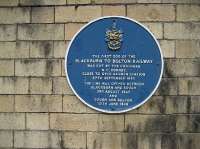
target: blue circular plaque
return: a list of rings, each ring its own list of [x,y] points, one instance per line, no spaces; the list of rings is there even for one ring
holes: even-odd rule
[[[115,16],[111,16],[109,17],[104,17],[94,20],[83,27],[76,34],[71,41],[68,47],[65,60],[65,67],[67,79],[71,88],[75,94],[83,103],[96,110],[108,113],[119,113],[128,111],[136,108],[145,103],[154,93],[160,83],[163,71],[163,58],[159,44],[153,35],[148,29],[138,22],[127,17]]]

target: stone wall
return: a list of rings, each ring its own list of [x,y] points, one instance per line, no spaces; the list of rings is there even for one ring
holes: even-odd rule
[[[199,149],[200,143],[200,5],[200,0],[66,0],[0,0],[0,149],[19,148],[43,148],[90,149]],[[165,65],[163,78],[158,90],[148,102],[139,108],[124,114],[105,114],[92,110],[81,103],[74,95],[67,84],[64,68],[64,61],[66,46],[76,31],[87,22],[95,18],[106,15],[118,15],[127,16],[143,23],[151,30],[159,41],[165,58]]]

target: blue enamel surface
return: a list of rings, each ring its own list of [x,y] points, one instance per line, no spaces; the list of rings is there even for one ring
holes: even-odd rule
[[[115,18],[111,17],[112,18],[104,18],[96,21],[90,24],[81,30],[76,36],[70,45],[67,57],[66,65],[67,73],[71,86],[80,99],[90,106],[97,109],[97,110],[117,112],[122,111],[133,108],[145,101],[149,95],[153,92],[157,85],[161,76],[162,66],[162,57],[158,46],[155,40],[151,34],[143,27],[135,22],[124,18],[116,17]],[[92,54],[99,55],[105,54],[108,55],[136,55],[137,59],[152,59],[154,63],[150,64],[142,65],[140,69],[136,68],[130,68],[125,70],[128,72],[141,72],[141,71],[146,73],[146,77],[137,77],[133,82],[137,81],[144,82],[145,85],[137,88],[136,90],[132,91],[128,94],[117,94],[117,97],[123,99],[131,98],[134,100],[126,106],[116,105],[98,105],[94,100],[95,97],[103,97],[108,98],[109,94],[102,93],[98,93],[90,88],[90,86],[84,84],[84,80],[93,81],[81,75],[82,72],[88,71],[93,72],[97,72],[101,71],[101,68],[89,68],[82,64],[75,63],[75,59],[87,58],[91,58]],[[106,30],[110,28],[113,23],[113,19],[116,19],[117,28],[123,31],[123,39],[121,48],[119,50],[115,51],[108,49],[105,39],[105,34]],[[106,82],[111,82],[114,80],[106,80]],[[132,82],[128,80],[124,80],[124,82]]]

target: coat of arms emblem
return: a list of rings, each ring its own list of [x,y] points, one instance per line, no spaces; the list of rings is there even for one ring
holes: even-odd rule
[[[113,23],[111,28],[106,31],[106,37],[105,39],[107,43],[108,48],[113,51],[115,51],[119,50],[122,44],[123,38],[123,34],[122,30],[118,29],[117,29],[116,25],[116,21],[114,20],[113,19]]]

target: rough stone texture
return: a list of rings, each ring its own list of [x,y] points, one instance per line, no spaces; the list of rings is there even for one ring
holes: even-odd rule
[[[200,23],[196,23],[188,22],[186,23],[165,23],[164,26],[164,38],[169,39],[200,39],[200,33],[199,35],[200,29]]]
[[[90,4],[91,2],[91,0],[67,0],[67,4]]]
[[[59,133],[60,132],[56,132],[40,131],[16,131],[14,134],[14,147],[17,148],[59,148],[60,144],[61,137]]]
[[[155,37],[155,38],[160,39],[164,38],[163,37],[163,27],[161,23],[144,23],[145,26],[152,32]]]
[[[152,98],[140,107],[136,109],[130,111],[129,113],[133,113],[148,114],[163,114],[165,113],[167,108],[166,105],[166,98],[165,98],[161,96],[152,96],[154,97],[150,97]]]
[[[13,144],[13,135],[12,131],[0,131],[0,147],[3,148],[12,148]]]
[[[128,5],[127,10],[127,16],[140,21],[171,21],[175,20],[175,9],[174,5],[164,5],[166,6],[160,5]]]
[[[70,149],[199,149],[200,144],[199,140],[200,136],[200,60],[200,0],[0,0],[0,149]],[[151,98],[141,106],[124,114],[106,114],[93,110],[81,102],[74,94],[67,82],[65,71],[65,58],[66,50],[71,39],[80,28],[88,22],[99,17],[108,15],[116,15],[127,16],[141,23],[148,28],[159,41],[164,58],[164,72],[162,80],[157,90]]]
[[[98,129],[98,115],[94,114],[66,114],[62,113],[64,114],[50,114],[50,127],[51,129],[60,130],[80,131],[97,131]]]
[[[18,26],[18,39],[21,40],[64,40],[64,25],[62,24],[22,24]]]
[[[177,95],[178,85],[177,79],[175,78],[163,78],[161,81],[161,82],[156,92],[154,93],[157,95]]]
[[[1,0],[0,2],[0,6],[17,6],[18,4],[18,0]]]
[[[53,46],[53,42],[51,41],[32,41],[30,44],[30,57],[33,58],[52,58],[53,56],[53,51],[54,53],[53,48],[54,50]]]
[[[163,0],[162,3],[171,3],[184,4],[199,4],[200,2],[199,0]]]
[[[20,5],[31,6],[39,6],[42,5],[40,6],[47,5],[65,5],[66,4],[66,0],[20,0]]]
[[[12,95],[0,95],[0,112],[14,112],[14,96]]]
[[[65,95],[63,98],[63,112],[67,112],[80,113],[86,113],[87,111],[87,107],[75,96],[69,95]]]
[[[200,41],[196,40],[177,40],[176,43],[176,57],[179,58],[200,58]]]
[[[98,121],[98,126],[99,124],[98,130],[101,131],[123,131],[124,129],[124,115],[105,115],[101,114],[100,116],[99,114]]]
[[[121,146],[121,135],[118,133],[93,133],[89,132],[87,136],[88,144],[88,149],[95,149],[93,148],[100,149],[122,149]]]
[[[24,129],[25,129],[25,115],[23,112],[22,114],[16,113],[0,113],[0,129],[8,129],[6,130],[13,129],[17,130]]]
[[[172,132],[176,131],[176,124],[175,117],[172,115],[135,115],[131,114],[133,115],[126,114],[128,115],[125,115],[125,127],[126,131],[131,132]]]
[[[0,41],[15,41],[16,39],[16,25],[4,25],[0,24]]]
[[[135,3],[138,1],[136,0],[92,0],[95,2],[93,3],[100,4],[119,4],[117,3],[128,4]]]
[[[165,62],[165,71],[164,75],[167,77],[183,77],[190,76],[188,77],[193,76],[200,76],[200,60],[198,59],[167,59]]]
[[[0,70],[0,76],[14,76],[14,60],[0,60],[0,68],[1,72]]]
[[[55,77],[57,78],[53,78],[53,93],[56,94],[70,94],[70,95],[74,94],[71,89],[67,81],[66,77]]]
[[[125,7],[126,6],[120,5],[122,6],[103,6],[102,8],[102,12],[103,16],[110,16],[114,15],[125,16],[125,12],[126,14],[125,10],[126,12]]]
[[[78,24],[76,23],[67,23],[69,24],[65,24],[65,40],[71,40],[75,34],[75,33],[79,31],[80,29],[84,24],[82,23]]]
[[[62,96],[58,95],[16,95],[15,98],[15,111],[18,112],[62,112]]]
[[[80,6],[76,7],[72,6],[69,6],[65,7],[56,7],[55,10],[55,22],[88,22],[88,21],[96,18],[101,16],[101,11],[102,11],[100,6]]]
[[[49,128],[49,118],[48,113],[28,113],[26,116],[26,118],[27,126],[26,126],[28,130],[48,130]]]
[[[30,8],[0,8],[0,23],[3,24],[7,24],[22,23],[30,23]]]
[[[16,41],[18,42],[0,42],[0,57],[1,59],[8,58],[28,58],[29,56],[29,43],[21,41]]]
[[[160,43],[160,45],[164,58],[171,58],[175,57],[175,41],[162,40],[158,43]]]
[[[185,78],[179,78],[179,94],[182,95],[200,95],[200,87],[199,89],[200,78],[198,77],[187,77]]]
[[[63,137],[64,145],[65,148],[86,148],[86,133],[84,132],[65,132]]]
[[[53,23],[54,21],[54,8],[52,7],[33,7],[32,9],[32,13],[31,20],[32,18],[32,23]]]
[[[199,16],[200,12],[200,6],[194,5],[178,5],[177,8],[177,21],[200,21],[200,14]]]
[[[30,81],[30,93],[33,94],[51,94],[52,92],[52,79],[48,78],[31,78]]]
[[[189,101],[190,105],[189,107],[188,105],[188,109],[190,110],[190,113],[199,113],[200,111],[200,96],[192,96],[190,99],[189,97],[190,101],[189,99],[190,103]]]
[[[0,77],[0,86],[1,86],[0,90],[0,94],[27,94],[28,92],[28,78],[16,77]]]
[[[16,60],[15,63],[15,67],[16,71],[15,72],[16,76],[60,76],[61,74],[61,61],[57,60],[37,60],[33,59],[29,60],[25,59],[26,60]]]
[[[62,41],[55,41],[54,44],[54,57],[57,58],[65,58],[66,51],[68,44],[68,42]]]

